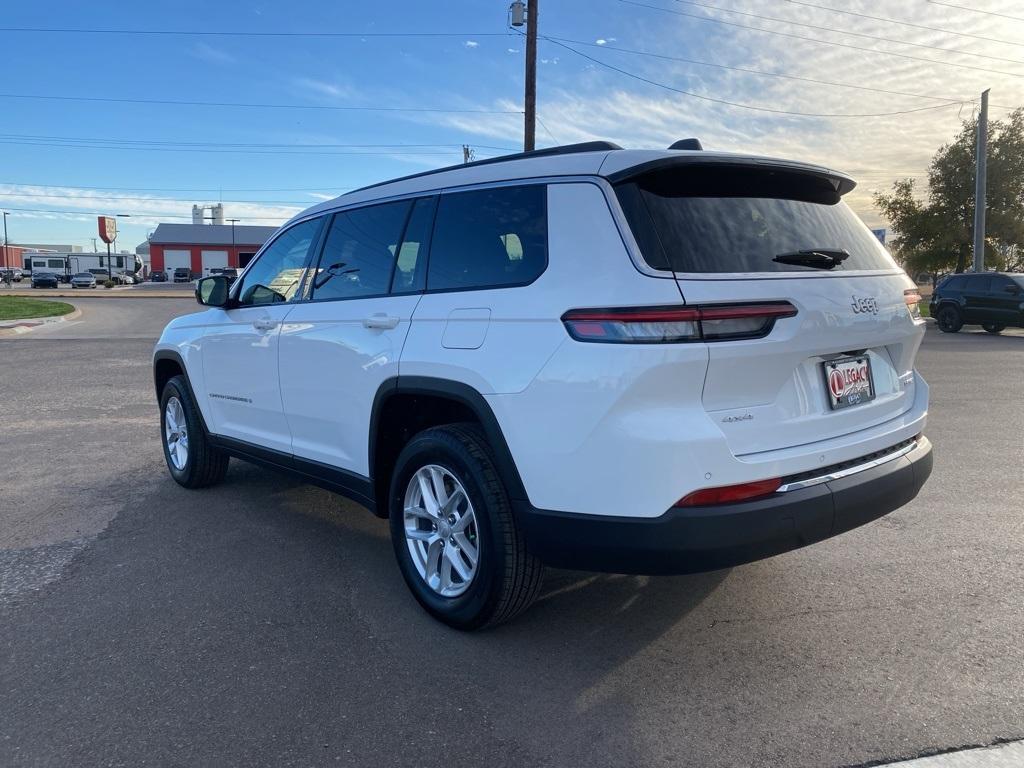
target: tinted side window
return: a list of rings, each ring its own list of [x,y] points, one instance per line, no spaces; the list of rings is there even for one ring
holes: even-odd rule
[[[442,195],[439,201],[428,268],[427,289],[432,291],[473,288],[485,288],[527,284],[544,272],[547,262],[546,186],[542,185],[511,186]]]
[[[418,199],[414,205],[400,248],[390,291],[395,294],[412,293],[421,291],[425,288],[427,255],[437,202],[436,197]]]
[[[992,280],[989,276],[985,276],[981,277],[970,277],[967,288],[973,293],[985,293],[989,292]]]
[[[317,300],[377,296],[388,293],[397,250],[411,205],[408,200],[340,212],[334,216],[313,282],[313,298]]]
[[[280,234],[260,256],[258,260],[244,276],[237,295],[240,304],[244,306],[271,304],[290,301],[295,299],[305,273],[310,247],[318,238],[323,221],[322,217],[297,224]]]

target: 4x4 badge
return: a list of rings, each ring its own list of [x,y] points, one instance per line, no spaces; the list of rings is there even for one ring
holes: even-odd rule
[[[851,305],[855,314],[865,313],[878,314],[879,309],[876,297],[867,297],[859,298],[853,294]]]

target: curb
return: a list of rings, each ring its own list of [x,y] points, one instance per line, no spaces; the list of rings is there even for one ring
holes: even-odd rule
[[[75,308],[72,312],[61,316],[8,320],[0,322],[0,337],[24,334],[32,331],[41,326],[76,320],[82,313],[81,309]]]

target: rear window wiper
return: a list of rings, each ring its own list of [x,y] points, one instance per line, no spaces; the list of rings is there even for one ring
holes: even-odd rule
[[[811,249],[780,253],[773,258],[774,262],[790,265],[805,266],[822,269],[832,269],[850,257],[849,253],[842,249]]]

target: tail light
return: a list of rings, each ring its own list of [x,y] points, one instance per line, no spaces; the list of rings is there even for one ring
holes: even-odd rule
[[[790,302],[772,302],[768,303],[681,307],[647,307],[569,310],[561,318],[571,337],[579,341],[613,343],[669,343],[757,338],[767,335],[771,330],[776,319],[795,316],[798,311]]]
[[[910,315],[914,319],[921,319],[920,309],[920,305],[922,298],[918,290],[916,289],[908,289],[904,291],[904,299]]]
[[[775,478],[734,485],[702,489],[689,494],[675,503],[676,507],[703,506],[750,500],[770,495],[780,487],[782,482],[780,478]]]

